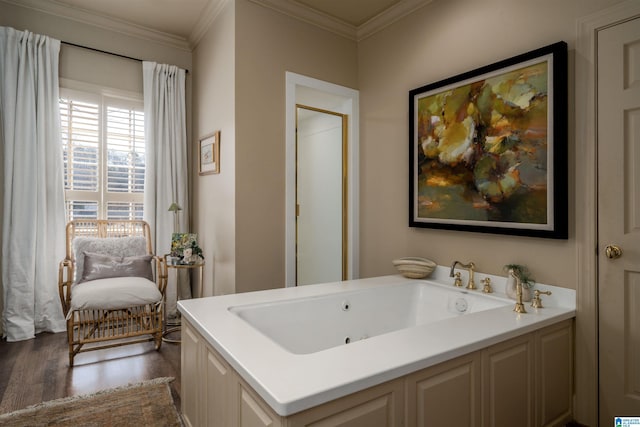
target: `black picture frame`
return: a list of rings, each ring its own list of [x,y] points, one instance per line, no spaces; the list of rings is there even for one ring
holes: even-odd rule
[[[535,50],[411,90],[409,94],[409,227],[419,227],[561,239],[568,238],[568,219],[567,44],[562,41]]]

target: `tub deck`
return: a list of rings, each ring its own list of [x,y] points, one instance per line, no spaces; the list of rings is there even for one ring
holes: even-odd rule
[[[526,303],[528,314],[518,314],[512,311],[513,304],[390,331],[345,345],[341,345],[305,352],[295,352],[272,339],[238,315],[238,308],[249,305],[271,305],[284,302],[368,290],[374,292],[405,284],[420,283],[450,286],[453,280],[448,277],[448,268],[438,266],[432,277],[418,281],[396,275],[334,283],[178,301],[178,307],[181,313],[205,339],[279,415],[286,416],[486,347],[553,324],[575,316],[575,291],[538,283],[537,288],[553,290],[553,295],[544,298],[545,309],[533,309]],[[505,278],[477,273],[476,280],[491,276],[496,292],[491,298],[507,298],[504,294]],[[318,330],[310,332],[310,341]],[[469,291],[481,296],[480,291]]]

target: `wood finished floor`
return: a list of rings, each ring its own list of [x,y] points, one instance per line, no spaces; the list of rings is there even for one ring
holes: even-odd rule
[[[0,413],[6,413],[45,401],[76,395],[92,393],[101,390],[160,377],[174,377],[175,381],[170,384],[176,408],[180,409],[180,344],[163,343],[159,351],[155,351],[153,342],[130,345],[76,355],[73,369],[68,367],[68,350],[65,332],[54,334],[46,333],[38,334],[35,339],[17,342],[0,341]]]

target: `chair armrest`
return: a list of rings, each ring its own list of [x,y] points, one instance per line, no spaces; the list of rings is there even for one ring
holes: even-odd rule
[[[164,257],[160,257],[155,255],[153,257],[156,263],[156,282],[161,293],[164,297],[166,289],[168,277],[168,271]]]
[[[70,309],[71,295],[71,287],[73,279],[74,263],[69,259],[65,259],[59,263],[59,269],[58,280],[59,294],[64,316],[66,317]]]

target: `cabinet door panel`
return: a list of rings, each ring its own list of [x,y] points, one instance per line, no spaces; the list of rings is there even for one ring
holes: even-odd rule
[[[280,418],[264,406],[243,383],[240,383],[239,388],[239,419],[237,425],[241,427],[277,427],[281,425]]]
[[[367,427],[383,427],[404,426],[403,410],[404,406],[403,380],[395,380],[327,403],[292,416],[287,419],[289,427],[325,427],[332,426]]]
[[[206,346],[205,369],[205,374],[206,382],[205,387],[205,398],[203,401],[203,415],[205,418],[203,425],[225,427],[231,424],[230,420],[231,378],[233,374],[231,368],[223,361],[210,349]]]
[[[537,371],[539,401],[538,402],[540,425],[564,425],[566,421],[571,420],[572,413],[573,379],[573,321],[567,321],[556,327],[550,327],[540,332],[536,343],[537,353],[536,359],[538,364]]]
[[[533,378],[534,363],[533,336],[529,335],[490,347],[483,352],[483,402],[485,425],[495,427],[534,426],[534,410],[535,402]]]
[[[470,426],[480,425],[480,353],[473,353],[411,375],[407,379],[407,415],[408,425],[415,426],[459,425]]]
[[[185,321],[182,327],[181,340],[181,410],[184,421],[187,426],[195,427],[200,425],[199,416],[199,410],[200,404],[198,400],[200,396],[199,388],[202,384],[199,374],[199,359],[201,340],[200,335],[189,326]]]
[[[390,416],[392,412],[390,407],[391,403],[389,394],[353,407],[336,414],[333,414],[320,421],[310,423],[306,426],[321,427],[327,427],[331,426],[340,427],[383,427],[393,425],[392,420]]]

